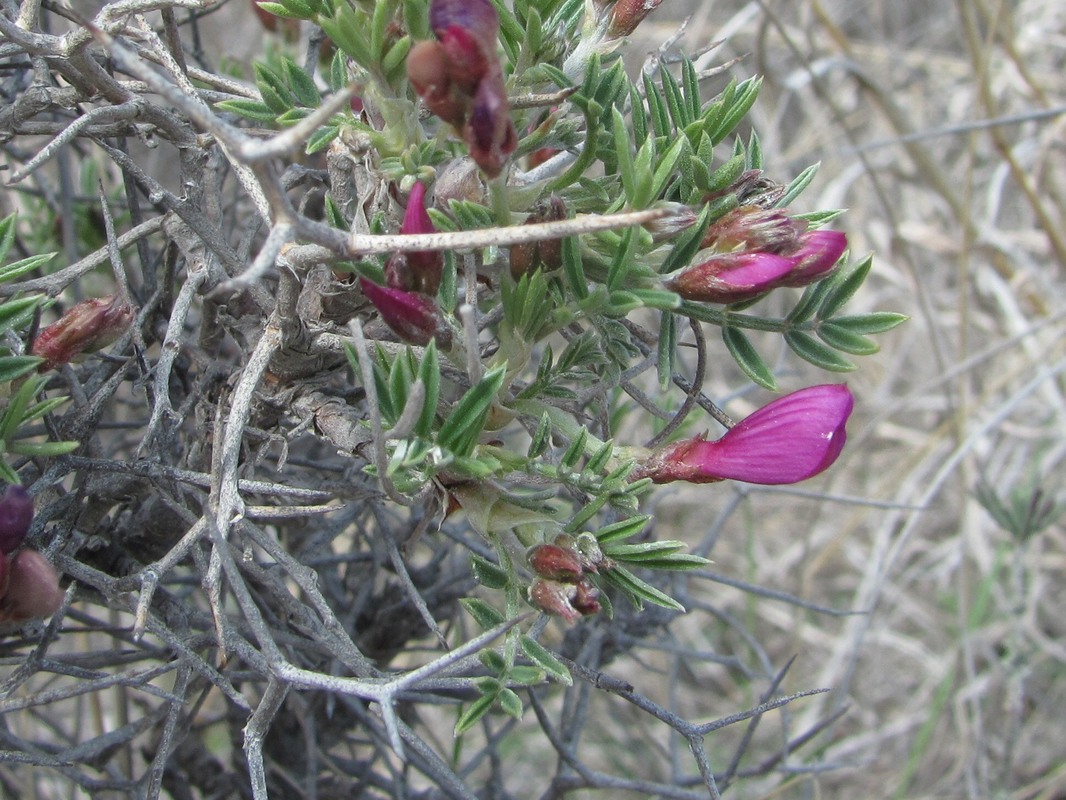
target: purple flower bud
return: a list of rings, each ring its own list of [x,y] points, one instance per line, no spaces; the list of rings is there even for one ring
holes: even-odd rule
[[[799,237],[798,249],[789,255],[796,262],[792,269],[778,285],[792,287],[802,287],[826,277],[837,265],[847,247],[847,239],[845,233],[828,230],[817,230],[806,233]]]
[[[532,547],[527,556],[531,568],[539,577],[564,583],[577,583],[581,577],[583,570],[580,556],[572,550],[553,544],[542,544]]]
[[[435,299],[421,293],[380,286],[365,278],[360,278],[360,287],[365,296],[372,302],[385,322],[402,340],[421,345],[427,344],[432,338],[443,348],[449,348],[451,341],[451,331],[444,319]]]
[[[780,281],[791,272],[795,264],[793,259],[768,253],[754,252],[741,252],[716,255],[704,262],[687,268],[666,280],[666,286],[688,300],[719,303],[734,303],[750,299],[780,285]]]
[[[0,603],[2,603],[3,599],[7,592],[10,574],[10,560],[6,554],[0,552]]]
[[[434,297],[439,289],[443,271],[443,254],[436,251],[415,251],[406,254],[407,263],[412,272],[413,282],[413,289]],[[425,208],[425,186],[417,181],[410,191],[408,203],[399,233],[406,235],[432,233],[437,232]]]
[[[64,594],[59,585],[59,577],[52,565],[39,553],[33,550],[22,550],[10,560],[7,592],[0,600],[0,621],[22,621],[50,616],[62,605]]]
[[[25,489],[19,485],[12,485],[7,487],[0,501],[0,553],[12,553],[20,546],[31,524],[34,513],[33,500]]]
[[[701,436],[676,443],[655,454],[635,470],[633,479],[649,477],[657,484],[681,480],[696,483],[705,483],[729,479],[764,485],[792,484],[807,479],[827,469],[839,456],[846,439],[845,426],[854,404],[853,396],[844,384],[831,384],[811,387],[791,393],[761,408],[732,428],[720,440],[708,441]]]
[[[443,41],[448,35],[448,31],[452,29],[462,30],[479,44],[483,52],[494,54],[499,30],[499,17],[491,0],[431,0],[429,12],[430,26],[436,36]]]
[[[517,135],[509,114],[508,103],[501,75],[497,72],[481,82],[474,97],[469,119],[462,132],[471,156],[490,179],[499,175],[507,159],[517,146]]]
[[[38,370],[44,372],[69,362],[77,356],[100,349],[116,341],[129,326],[133,318],[133,310],[129,304],[116,297],[92,298],[77,304],[67,311],[59,320],[43,329],[35,339],[31,348],[31,353],[44,359]]]

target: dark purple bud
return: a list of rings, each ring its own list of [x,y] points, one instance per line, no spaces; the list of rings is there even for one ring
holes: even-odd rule
[[[437,251],[414,251],[406,254],[406,260],[413,278],[413,289],[431,296],[436,296],[442,277],[444,263],[443,254]],[[410,192],[408,203],[400,230],[401,235],[432,233],[437,232],[425,208],[425,185],[416,181]]]
[[[0,501],[0,553],[12,553],[20,546],[31,524],[34,514],[33,500],[25,489],[19,485],[12,485],[7,487]]]
[[[499,31],[499,17],[491,0],[431,0],[429,12],[430,26],[436,36],[443,41],[449,29],[461,29],[478,42],[483,53],[494,55]]]
[[[517,136],[509,112],[502,76],[497,72],[480,83],[472,105],[469,119],[463,130],[464,138],[472,158],[489,178],[495,178],[500,174],[507,159],[517,146]]]

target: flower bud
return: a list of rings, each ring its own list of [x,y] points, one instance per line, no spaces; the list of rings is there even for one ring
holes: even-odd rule
[[[431,339],[435,339],[441,348],[447,349],[451,343],[451,331],[443,317],[435,299],[421,293],[380,286],[365,278],[360,278],[360,287],[365,296],[372,302],[385,322],[402,340],[421,345],[427,344]]]
[[[414,45],[408,54],[406,61],[406,68],[409,81],[416,92],[422,99],[429,111],[450,124],[460,127],[466,114],[466,102],[452,91],[453,87],[447,68],[448,61],[445,52],[439,43],[434,41],[423,41]]]
[[[599,597],[599,591],[588,579],[583,579],[576,584],[574,597],[572,601],[572,605],[574,609],[584,616],[589,616],[599,613],[602,609],[598,599]]]
[[[20,546],[31,524],[34,513],[33,500],[25,489],[20,485],[15,484],[7,487],[0,501],[0,553],[12,553]]]
[[[531,569],[540,577],[548,580],[566,583],[577,583],[583,572],[582,563],[578,554],[572,550],[553,544],[539,544],[530,549],[527,556]]]
[[[441,283],[444,261],[442,253],[437,251],[414,251],[404,254],[412,275],[412,289],[430,296],[435,296]],[[399,233],[406,235],[437,232],[425,208],[425,186],[420,182],[416,182],[410,191],[408,203]]]
[[[482,80],[474,97],[468,121],[463,130],[464,138],[472,158],[490,179],[499,175],[507,159],[517,146],[517,136],[510,116],[502,75],[495,71],[490,78]]]
[[[529,600],[533,606],[546,613],[564,618],[567,622],[575,622],[581,615],[570,602],[576,595],[576,591],[573,586],[549,580],[537,579],[530,586],[528,592]]]
[[[6,594],[9,582],[10,572],[10,561],[8,556],[0,551],[0,603],[2,603],[3,599]]]
[[[780,210],[766,210],[754,205],[746,205],[734,209],[709,226],[701,243],[701,248],[713,247],[722,253],[739,249],[785,255],[791,255],[799,248],[800,236],[807,227],[805,222],[793,219]]]
[[[678,442],[665,448],[637,467],[631,475],[631,481],[649,476],[656,484],[679,480],[697,483],[706,483],[729,479],[764,485],[793,484],[819,474],[835,462],[846,441],[846,423],[853,409],[854,398],[844,384],[832,384],[811,387],[788,394],[759,409],[732,428],[717,441],[708,441],[701,436]]]
[[[795,263],[792,259],[770,253],[754,252],[740,252],[716,255],[701,263],[687,268],[667,279],[665,285],[685,299],[718,303],[734,303],[744,301],[777,287],[793,268]]]
[[[542,241],[520,243],[512,246],[509,251],[510,273],[516,281],[532,269],[541,268],[548,270],[557,269],[562,263],[562,243],[560,239],[547,239]],[[561,198],[553,194],[545,205],[541,205],[533,211],[523,224],[531,224],[565,219],[567,215],[565,203]]]
[[[660,5],[663,0],[618,0],[611,9],[607,32],[608,38],[621,38],[631,35],[639,24],[656,8]]]
[[[90,299],[77,304],[67,311],[59,320],[43,329],[35,339],[31,348],[31,354],[45,359],[38,369],[44,372],[66,363],[83,353],[96,351],[114,342],[127,330],[133,319],[133,308],[116,296]]]
[[[53,566],[39,553],[33,550],[22,550],[10,560],[7,592],[0,600],[0,621],[22,621],[50,616],[62,605],[64,594],[59,585],[59,578]]]
[[[847,247],[847,239],[845,233],[828,230],[817,230],[806,233],[800,237],[797,250],[789,256],[796,262],[794,266],[781,282],[782,286],[801,287],[827,277],[835,268]]]

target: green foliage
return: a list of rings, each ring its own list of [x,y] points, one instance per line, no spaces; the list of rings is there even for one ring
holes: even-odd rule
[[[9,347],[0,345],[0,452],[20,456],[48,456],[69,453],[77,447],[77,442],[42,442],[35,438],[28,438],[26,428],[65,402],[66,398],[54,398],[41,401],[37,400],[47,381],[47,377],[28,377],[43,360],[34,356],[13,354]],[[16,296],[0,301],[0,334],[24,331],[47,302],[43,295]],[[12,281],[44,266],[55,256],[53,252],[17,260],[0,267],[0,284]],[[0,220],[0,262],[5,261],[15,241],[17,216],[13,214]],[[0,461],[0,479],[10,483],[18,483],[18,477],[7,461]]]

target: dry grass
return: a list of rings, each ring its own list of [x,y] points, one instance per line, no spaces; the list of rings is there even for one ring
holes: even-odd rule
[[[875,273],[856,302],[862,308],[891,308],[912,316],[849,381],[860,401],[848,452],[824,487],[824,498],[754,492],[724,522],[715,570],[839,609],[866,613],[834,618],[710,585],[705,598],[741,618],[775,664],[796,655],[786,688],[833,687],[830,696],[793,707],[789,730],[801,730],[832,709],[847,708],[817,759],[799,759],[792,784],[740,784],[735,797],[1061,797],[1066,790],[1062,750],[1064,529],[1057,523],[1021,542],[994,522],[974,496],[982,477],[1002,496],[1039,489],[1061,501],[1066,404],[1063,395],[1066,247],[1066,146],[1066,9],[1049,1],[871,2],[697,3],[683,45],[691,49],[729,32],[714,60],[746,55],[732,74],[762,73],[767,80],[754,119],[771,169],[789,172],[819,161],[823,169],[803,205],[850,209],[842,221],[855,252],[876,252]],[[715,714],[751,702],[751,686],[703,673],[687,677],[686,688]],[[680,531],[706,528],[706,494],[662,499],[659,513],[677,515]],[[687,11],[680,3],[659,13],[657,34],[667,32]],[[730,641],[681,625],[673,633],[692,642],[705,635],[724,654]],[[743,659],[753,650],[734,640]]]

